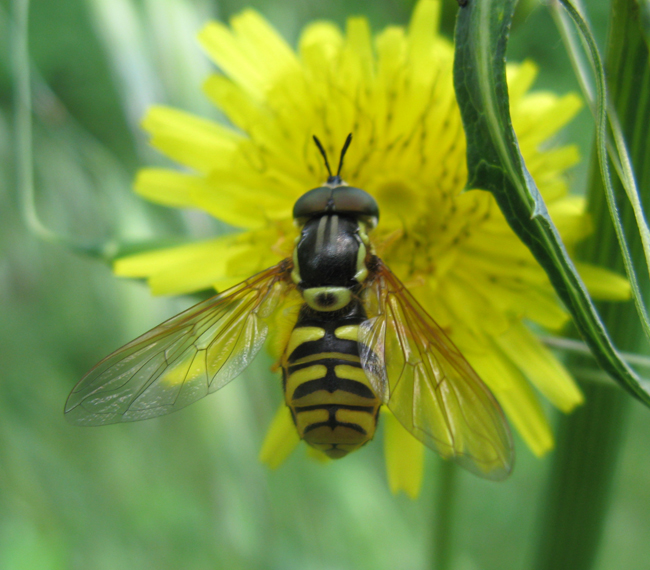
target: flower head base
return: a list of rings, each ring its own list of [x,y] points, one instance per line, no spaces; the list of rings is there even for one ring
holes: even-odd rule
[[[561,364],[524,325],[524,319],[557,331],[568,319],[542,269],[508,226],[491,195],[479,190],[463,192],[466,174],[464,133],[452,86],[453,47],[437,33],[438,1],[420,0],[408,28],[390,27],[373,38],[365,18],[350,18],[344,35],[334,24],[320,22],[305,28],[296,54],[259,14],[247,10],[232,20],[231,29],[219,23],[209,24],[199,36],[204,47],[223,72],[208,79],[205,92],[233,123],[227,127],[168,108],[152,108],[144,122],[154,146],[189,169],[190,173],[156,169],[141,171],[135,187],[144,197],[169,206],[199,208],[242,230],[238,233],[175,249],[141,254],[117,261],[116,272],[121,275],[147,277],[154,292],[162,294],[189,292],[212,286],[221,289],[242,280],[290,255],[295,232],[291,214],[296,199],[328,178],[326,169],[311,137],[316,134],[330,156],[336,156],[349,132],[355,137],[347,154],[342,178],[376,197],[382,217],[373,238],[379,253],[458,346],[500,402],[507,415],[534,453],[540,456],[553,447],[552,435],[535,389],[565,412],[583,401],[579,389]],[[591,231],[581,198],[569,197],[563,173],[579,159],[575,146],[550,147],[546,143],[582,106],[577,96],[527,92],[537,72],[531,62],[509,67],[509,89],[513,122],[526,163],[548,205],[549,211],[568,248]],[[422,461],[417,451],[410,453],[413,474],[400,479],[398,473],[400,437],[390,419],[386,441],[392,489],[417,494]],[[276,419],[261,455],[273,465],[298,442],[289,416],[283,408]],[[609,272],[585,267],[585,281],[603,299],[625,299],[629,294],[627,282]]]

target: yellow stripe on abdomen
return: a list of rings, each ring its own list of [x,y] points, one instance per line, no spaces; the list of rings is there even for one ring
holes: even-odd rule
[[[365,444],[373,438],[376,428],[378,412],[381,403],[375,394],[361,366],[357,344],[358,324],[344,325],[332,330],[331,323],[327,323],[330,333],[324,328],[313,326],[296,327],[292,333],[283,361],[286,403],[291,409],[298,433],[308,444],[322,451],[333,458],[341,457]]]
[[[294,328],[290,336],[286,351],[287,356],[292,354],[297,347],[306,342],[321,340],[325,334],[325,329],[318,327],[298,327]]]

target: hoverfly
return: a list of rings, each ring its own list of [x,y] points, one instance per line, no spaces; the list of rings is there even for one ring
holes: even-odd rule
[[[386,405],[406,429],[422,443],[484,478],[504,479],[512,469],[513,449],[510,432],[498,402],[439,325],[432,319],[374,251],[369,235],[379,222],[379,208],[371,194],[349,185],[339,176],[351,138],[349,134],[342,150],[337,175],[332,175],[325,151],[317,138],[313,137],[330,174],[324,185],[307,192],[296,201],[292,214],[299,228],[292,257],[175,316],[112,353],[93,368],[73,389],[64,408],[69,422],[82,426],[141,420],[176,411],[225,386],[249,365],[265,342],[271,318],[287,298],[300,299],[299,311],[279,364],[285,397],[300,438],[333,458],[340,458],[366,444],[375,434],[381,405]]]

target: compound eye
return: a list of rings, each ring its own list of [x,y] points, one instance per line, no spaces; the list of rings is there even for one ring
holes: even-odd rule
[[[307,218],[311,217],[315,215],[327,212],[328,203],[332,196],[332,189],[328,187],[319,187],[309,191],[300,197],[294,205],[293,214],[294,219]]]
[[[379,215],[379,208],[374,198],[362,189],[351,187],[343,184],[335,187],[326,186],[313,189],[301,196],[294,205],[293,214],[294,219],[303,219],[327,213],[347,214],[378,219]]]
[[[341,186],[333,189],[333,199],[336,207],[336,211],[342,213],[352,213],[361,216],[366,216],[370,218],[379,218],[379,209],[376,201],[371,195],[362,189],[348,186]]]

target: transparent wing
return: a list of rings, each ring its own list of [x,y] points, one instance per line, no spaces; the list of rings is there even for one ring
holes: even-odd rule
[[[98,425],[146,419],[178,410],[219,389],[236,377],[249,365],[264,343],[268,329],[264,319],[271,314],[290,285],[291,262],[285,260],[279,264],[258,274],[228,290],[194,306],[158,326],[114,352],[99,363],[77,384],[69,396],[65,408],[66,417],[71,423],[79,425]]]
[[[514,454],[510,431],[499,404],[477,374],[437,323],[432,319],[388,268],[378,259],[377,276],[367,290],[366,306],[370,319],[360,325],[359,339],[362,365],[376,392],[405,428],[424,444],[433,449],[446,459],[453,459],[464,467],[482,477],[497,480],[506,478],[512,469]]]

